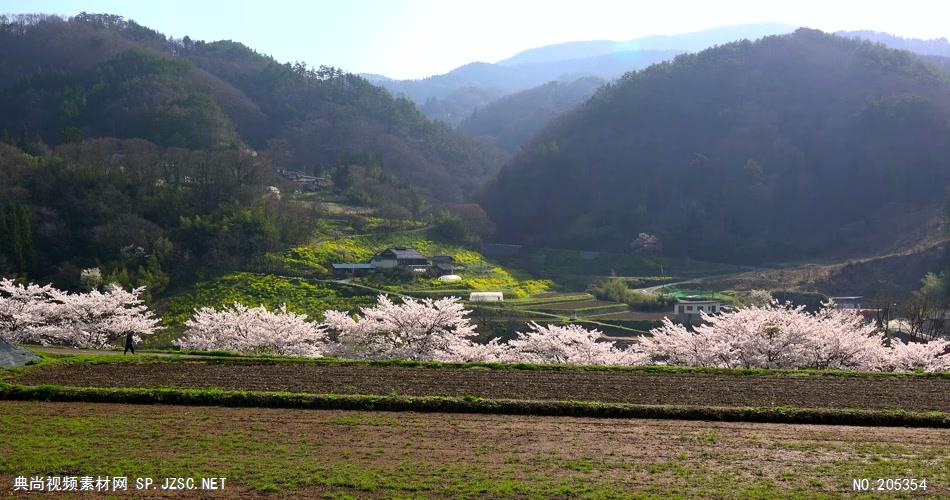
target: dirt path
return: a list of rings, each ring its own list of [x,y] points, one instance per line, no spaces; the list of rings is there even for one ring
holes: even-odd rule
[[[81,355],[91,355],[128,356],[131,358],[135,356],[145,356],[172,357],[190,359],[203,359],[214,358],[215,356],[204,355],[200,354],[182,354],[167,352],[157,352],[145,350],[137,350],[135,355],[125,355],[123,351],[119,350],[107,350],[79,349],[64,347],[29,345],[23,345],[23,347],[37,353],[44,353],[62,355],[70,355],[74,356]]]
[[[0,491],[10,492],[13,476],[55,474],[169,477],[226,476],[226,489],[212,498],[257,496],[269,491],[269,498],[301,498],[348,495],[364,498],[414,497],[419,498],[589,497],[788,498],[851,496],[853,478],[902,478],[927,479],[926,495],[944,498],[950,491],[950,430],[829,426],[449,414],[396,413],[31,402],[0,402],[0,422],[4,430],[0,468]]]
[[[768,376],[600,371],[508,370],[404,367],[303,364],[243,364],[235,359],[222,363],[208,362],[128,364],[124,363],[60,365],[37,367],[11,381],[29,385],[56,384],[75,386],[121,387],[211,387],[235,390],[284,391],[320,394],[348,394],[474,396],[495,399],[537,400],[573,400],[662,405],[730,406],[889,409],[950,412],[950,379],[910,377]]]

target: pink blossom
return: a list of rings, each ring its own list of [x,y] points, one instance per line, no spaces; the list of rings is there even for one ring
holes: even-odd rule
[[[193,318],[186,322],[187,329],[184,337],[176,342],[179,347],[200,350],[225,350],[245,353],[317,356],[322,355],[326,348],[326,334],[323,326],[307,321],[307,316],[288,312],[284,304],[274,311],[269,311],[264,307],[249,308],[236,302],[233,306],[219,310],[205,307],[197,310]]]
[[[435,360],[452,358],[455,351],[468,347],[469,339],[477,334],[467,315],[471,312],[466,310],[458,298],[428,299],[417,300],[408,298],[397,304],[384,295],[380,295],[376,306],[363,308],[355,317],[336,311],[326,311],[323,325],[331,331],[337,344],[335,354],[347,357],[376,359],[393,358],[416,360]]]
[[[641,357],[640,353],[633,350],[618,348],[614,342],[597,341],[603,337],[599,330],[587,330],[578,325],[541,325],[531,322],[527,332],[519,333],[517,337],[509,342],[510,349],[509,354],[510,361],[551,364],[560,363],[583,365],[622,365],[639,364]]]

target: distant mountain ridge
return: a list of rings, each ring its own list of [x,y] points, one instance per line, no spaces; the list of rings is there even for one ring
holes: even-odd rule
[[[727,44],[626,75],[571,112],[552,122],[517,154],[480,198],[498,227],[500,240],[546,246],[622,250],[642,231],[659,236],[667,253],[719,261],[756,262],[867,254],[886,247],[937,212],[950,180],[945,158],[950,157],[950,76],[911,53],[803,28],[793,34]]]
[[[652,35],[625,41],[602,40],[588,41],[575,41],[529,49],[496,63],[503,66],[531,63],[550,62],[600,56],[618,52],[641,51],[662,51],[695,52],[716,45],[743,39],[755,40],[764,36],[788,33],[795,30],[794,26],[778,23],[760,23],[720,27],[694,32],[671,35]]]
[[[886,33],[862,30],[863,31],[840,31],[835,33],[836,35],[849,38],[855,38],[882,44],[890,48],[910,51],[922,55],[929,55],[945,57],[950,57],[950,42],[945,38],[931,39],[927,40],[901,37]]]
[[[586,76],[614,79],[631,70],[642,68],[675,57],[679,51],[630,51],[620,53],[600,55],[593,57],[549,62],[529,63],[507,66],[480,62],[470,63],[444,74],[418,80],[400,80],[382,79],[370,80],[397,96],[406,97],[426,109],[456,108],[458,112],[450,116],[440,116],[436,114],[427,114],[430,118],[439,119],[453,126],[468,116],[476,109],[499,97],[559,80],[572,80]],[[459,91],[469,89],[468,98],[475,93],[484,94],[483,98],[474,100],[463,107],[453,102]],[[448,99],[450,103],[440,105],[435,101]]]
[[[717,28],[691,33],[645,37],[628,41],[611,41],[571,42],[526,50],[497,63],[474,62],[462,66],[442,75],[435,75],[424,79],[396,80],[374,74],[363,74],[368,80],[389,90],[393,95],[406,97],[416,103],[428,117],[443,121],[453,126],[457,125],[474,111],[493,101],[487,96],[503,96],[556,81],[568,82],[585,77],[613,80],[628,72],[671,59],[681,53],[700,50],[710,46],[746,38],[759,38],[766,35],[791,32],[794,27],[778,24],[752,24]],[[484,95],[481,99],[473,98],[477,93]],[[447,109],[455,110],[450,114],[446,113]],[[460,94],[460,89],[470,89]]]
[[[457,126],[460,131],[488,139],[512,155],[549,121],[570,110],[594,94],[598,86],[570,84],[574,91],[568,96],[565,92],[565,78],[556,86],[548,84],[502,97],[483,105]],[[868,31],[837,32],[836,35],[879,43],[891,48],[905,50],[921,55],[924,60],[945,71],[950,71],[950,43],[945,39],[926,40],[903,38],[888,34]],[[573,42],[562,45],[569,50],[562,51],[562,55],[575,55],[579,53],[596,54],[609,51],[622,43],[609,41]],[[751,40],[756,34],[774,29],[779,32],[783,25],[750,25],[746,33]],[[670,41],[671,37],[648,37],[641,40],[646,47],[655,47],[675,42]],[[594,65],[599,58],[604,56],[600,55],[583,60]],[[429,113],[425,104],[422,109],[427,116],[451,122]],[[697,38],[696,45],[709,42],[709,38]],[[456,99],[432,100],[436,102],[455,102]],[[461,106],[456,106],[453,111],[458,112]],[[549,93],[547,98],[539,97]]]

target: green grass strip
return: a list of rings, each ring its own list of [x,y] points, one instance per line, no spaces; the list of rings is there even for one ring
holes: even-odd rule
[[[67,387],[55,385],[29,386],[0,383],[0,399],[9,400],[141,404],[162,404],[208,406],[379,411],[401,411],[583,417],[608,418],[638,418],[807,424],[877,426],[950,427],[950,415],[940,412],[911,412],[900,410],[867,410],[776,407],[770,408],[615,404],[579,401],[543,401],[497,400],[472,397],[445,397],[437,396],[415,397],[400,396],[311,394],[280,392],[228,391],[212,389]]]

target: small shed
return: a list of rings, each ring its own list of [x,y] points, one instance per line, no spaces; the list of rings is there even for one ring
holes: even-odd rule
[[[503,301],[503,292],[472,292],[469,297],[469,301],[474,302],[499,302]]]
[[[349,277],[364,276],[370,274],[375,270],[375,266],[371,263],[367,264],[357,263],[334,263],[332,266],[334,276],[339,277]]]
[[[450,263],[433,263],[429,268],[429,273],[433,276],[438,277],[446,275],[454,275],[461,268]]]
[[[862,304],[864,297],[862,296],[842,296],[838,297],[830,297],[829,299],[833,302],[836,309],[858,310],[863,309]]]
[[[446,274],[448,275],[443,275],[436,278],[440,281],[449,282],[455,282],[460,281],[462,280],[461,276],[452,274]]]

